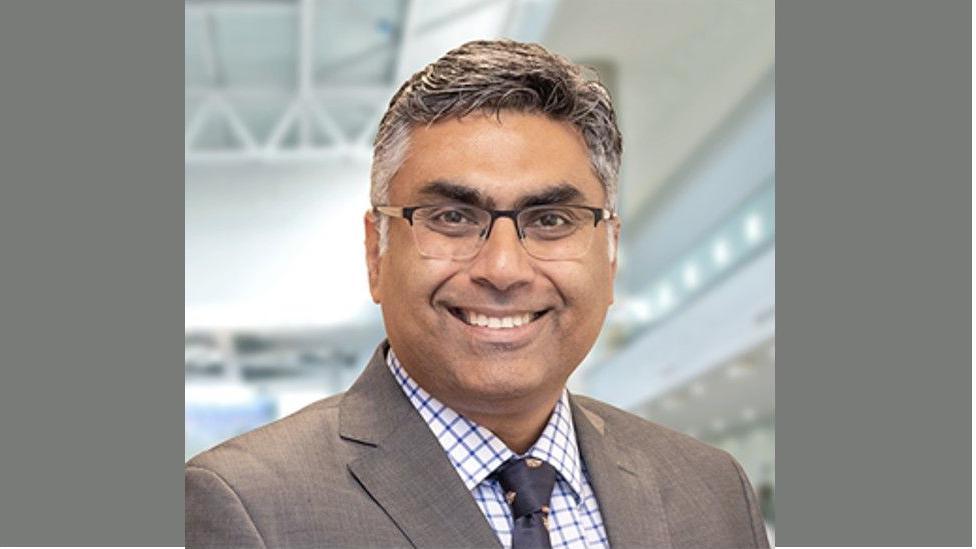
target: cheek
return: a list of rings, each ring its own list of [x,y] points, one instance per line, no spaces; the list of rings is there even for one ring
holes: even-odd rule
[[[574,269],[561,272],[551,278],[556,286],[565,297],[571,308],[578,308],[587,314],[596,311],[601,313],[609,305],[612,292],[612,281],[610,267],[604,262],[594,261],[589,266],[581,265]]]
[[[383,259],[380,284],[383,288],[384,304],[400,309],[409,314],[424,314],[424,309],[428,309],[435,292],[458,269],[448,261],[425,259],[419,256],[412,247],[393,249],[392,243]]]
[[[413,293],[420,274],[416,266],[421,260],[417,254],[410,231],[401,226],[394,226],[390,225],[387,249],[381,259],[381,278],[380,282],[384,289],[384,296],[388,302],[399,302]]]

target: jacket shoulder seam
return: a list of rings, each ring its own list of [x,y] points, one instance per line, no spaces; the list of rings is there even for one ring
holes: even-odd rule
[[[746,506],[746,511],[749,517],[750,527],[754,547],[760,547],[760,541],[757,532],[757,528],[766,526],[756,524],[754,519],[755,515],[750,496],[749,496],[744,478],[744,473],[736,460],[730,454],[725,453],[736,471],[738,478],[743,499],[745,500]]]
[[[187,469],[195,469],[211,475],[220,481],[230,492],[244,511],[246,517],[251,526],[261,543],[261,547],[267,547],[264,537],[257,526],[250,512],[237,492],[223,476],[216,472],[210,469],[196,465],[187,465]]]

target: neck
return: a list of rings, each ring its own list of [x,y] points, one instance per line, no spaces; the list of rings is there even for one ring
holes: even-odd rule
[[[547,424],[555,405],[561,394],[561,391],[531,406],[502,412],[495,411],[473,410],[450,406],[469,419],[489,430],[505,443],[507,447],[517,454],[523,454],[536,442]]]
[[[511,450],[519,454],[524,454],[538,439],[545,427],[556,403],[560,398],[564,389],[566,378],[554,382],[548,386],[527,394],[501,397],[496,395],[489,397],[475,398],[467,391],[452,390],[439,383],[437,379],[427,379],[423,371],[412,371],[398,354],[399,364],[418,385],[451,409],[492,432]]]

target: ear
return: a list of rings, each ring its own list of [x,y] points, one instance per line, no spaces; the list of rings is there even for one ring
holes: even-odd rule
[[[365,242],[365,249],[370,291],[373,301],[378,304],[381,302],[380,295],[381,297],[379,281],[381,259],[380,254],[378,225],[377,220],[372,211],[367,210],[364,216]]]
[[[609,304],[614,303],[614,282],[617,274],[619,253],[620,249],[620,233],[621,227],[619,217],[615,217],[607,222],[607,228],[611,233],[611,237],[613,244],[613,254],[612,254],[609,274],[610,278],[609,283]]]

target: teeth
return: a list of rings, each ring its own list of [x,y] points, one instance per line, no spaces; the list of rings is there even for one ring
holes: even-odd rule
[[[499,318],[495,317],[491,317],[481,314],[462,310],[464,316],[467,320],[468,324],[477,326],[486,327],[490,329],[508,329],[522,326],[531,322],[533,318],[533,313],[528,313],[517,316],[508,316]]]

